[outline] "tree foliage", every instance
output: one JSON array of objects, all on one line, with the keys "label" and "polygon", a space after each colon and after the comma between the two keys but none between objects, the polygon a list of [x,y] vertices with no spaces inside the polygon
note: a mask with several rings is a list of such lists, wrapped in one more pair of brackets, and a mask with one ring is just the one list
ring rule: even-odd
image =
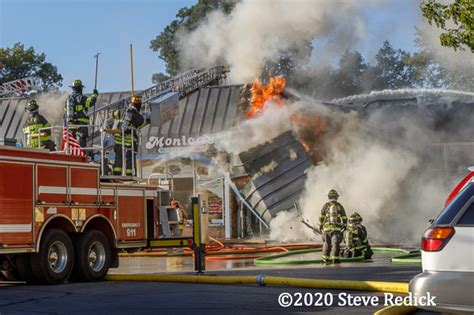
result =
[{"label": "tree foliage", "polygon": [[[340,58],[336,66],[326,66],[316,69],[305,69],[296,76],[290,77],[289,85],[319,99],[330,99],[369,92],[376,90],[425,87],[430,88],[446,87],[453,88],[461,88],[455,82],[461,83],[455,77],[453,70],[449,70],[436,62],[434,54],[428,48],[412,53],[399,49],[394,49],[389,42],[385,41],[375,56],[373,63],[366,62],[361,54],[356,51],[346,51]],[[470,81],[462,80],[465,84]]]},{"label": "tree foliage", "polygon": [[170,76],[167,75],[161,72],[160,73],[156,73],[152,75],[152,82],[155,84],[162,83],[160,82],[166,81],[170,79]]},{"label": "tree foliage", "polygon": [[454,48],[455,49],[463,49],[465,45],[470,48],[471,52],[474,52],[474,0],[454,0],[454,3],[446,4],[440,3],[434,0],[423,0],[421,3],[421,8],[423,15],[431,25],[433,23],[438,27],[444,30],[444,31],[440,36],[441,45]]},{"label": "tree foliage", "polygon": [[62,76],[58,72],[57,67],[46,61],[46,55],[43,53],[36,53],[33,47],[26,48],[22,43],[16,43],[10,48],[0,48],[0,84],[22,78],[33,76],[41,78],[43,84],[43,88],[62,86]]}]

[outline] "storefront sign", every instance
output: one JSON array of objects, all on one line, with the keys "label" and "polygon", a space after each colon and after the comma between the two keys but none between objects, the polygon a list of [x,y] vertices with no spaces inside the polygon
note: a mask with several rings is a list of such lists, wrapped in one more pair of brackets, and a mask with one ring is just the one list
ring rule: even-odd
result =
[{"label": "storefront sign", "polygon": [[[159,137],[151,136],[146,144],[146,148],[149,150],[156,148],[158,148],[160,152],[166,148],[172,149],[170,148],[176,149],[173,151],[179,151],[179,148],[191,151],[193,151],[204,152],[199,150],[200,148],[201,150],[205,147],[204,151],[207,150],[208,145],[213,143],[213,140],[209,136],[204,136],[196,138],[184,136],[180,138],[171,138]],[[165,152],[171,152],[170,150]]]}]

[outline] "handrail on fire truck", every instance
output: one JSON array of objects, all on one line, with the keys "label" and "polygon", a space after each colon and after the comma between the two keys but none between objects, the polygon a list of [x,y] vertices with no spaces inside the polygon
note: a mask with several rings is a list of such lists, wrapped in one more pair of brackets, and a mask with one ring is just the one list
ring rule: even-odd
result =
[{"label": "handrail on fire truck", "polygon": [[[141,152],[135,152],[135,141],[132,140],[131,146],[129,149],[125,144],[125,134],[128,128],[131,133],[132,139],[137,139],[141,142],[141,136],[140,131],[130,127],[124,127],[116,130],[110,129],[105,129],[100,126],[94,126],[99,128],[101,137],[100,138],[100,145],[94,145],[91,147],[81,147],[80,150],[93,153],[99,151],[100,157],[101,178],[111,180],[116,179],[141,179],[142,173],[141,163],[138,169],[136,167],[136,158],[141,156]],[[121,175],[113,175],[107,174],[106,169],[104,164],[108,161],[107,156],[108,148],[106,145],[106,136],[120,133],[122,137],[121,149],[122,148],[122,167]],[[69,125],[67,126],[53,126],[41,128],[38,129],[38,133],[32,136],[38,137],[38,148],[41,148],[41,143],[40,139],[44,132],[49,130],[53,134],[68,134],[72,130],[79,127],[84,127],[84,125]],[[71,147],[69,136],[63,136],[61,140],[67,139],[63,150],[57,150],[50,153],[56,154],[72,154],[76,147]],[[131,150],[132,176],[127,176],[126,171],[126,153]],[[56,145],[60,143],[60,141],[55,141]],[[138,149],[140,149],[141,145],[138,145]],[[91,129],[91,125],[87,126]],[[58,130],[58,133],[53,131]],[[60,138],[57,135],[57,140]]]}]

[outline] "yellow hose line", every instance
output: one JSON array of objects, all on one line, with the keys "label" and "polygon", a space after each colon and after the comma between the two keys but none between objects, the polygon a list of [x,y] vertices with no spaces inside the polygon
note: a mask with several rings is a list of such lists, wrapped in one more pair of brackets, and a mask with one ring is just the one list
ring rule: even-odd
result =
[{"label": "yellow hose line", "polygon": [[256,276],[229,276],[223,277],[219,276],[189,275],[173,275],[151,274],[108,274],[105,279],[111,281],[124,281],[169,282],[192,283],[220,284],[256,284]]},{"label": "yellow hose line", "polygon": [[408,283],[390,282],[364,281],[342,280],[312,279],[311,279],[265,276],[265,284],[298,287],[307,288],[330,289],[368,291],[402,293],[408,294]]},{"label": "yellow hose line", "polygon": [[375,312],[374,315],[401,315],[410,314],[416,311],[419,308],[412,306],[398,306],[392,305],[394,306],[388,306]]},{"label": "yellow hose line", "polygon": [[298,287],[303,288],[333,289],[342,290],[370,291],[377,292],[408,293],[408,283],[390,282],[362,281],[340,280],[314,279],[279,277],[258,275],[260,276],[221,276],[177,275],[138,274],[111,274],[106,276],[106,280],[115,281],[145,281],[195,283],[222,284],[253,284]]}]

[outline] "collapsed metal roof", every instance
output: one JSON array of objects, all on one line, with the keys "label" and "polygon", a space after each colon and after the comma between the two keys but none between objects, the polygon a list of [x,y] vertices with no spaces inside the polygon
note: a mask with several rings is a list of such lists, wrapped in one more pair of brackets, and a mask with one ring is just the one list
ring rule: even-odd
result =
[{"label": "collapsed metal roof", "polygon": [[260,215],[267,223],[280,211],[291,209],[303,190],[306,177],[306,170],[313,164],[303,147],[293,134],[291,130],[282,134],[268,142],[253,148],[245,152],[239,154],[242,166],[247,174],[253,174],[253,176],[241,191],[249,203]]}]

